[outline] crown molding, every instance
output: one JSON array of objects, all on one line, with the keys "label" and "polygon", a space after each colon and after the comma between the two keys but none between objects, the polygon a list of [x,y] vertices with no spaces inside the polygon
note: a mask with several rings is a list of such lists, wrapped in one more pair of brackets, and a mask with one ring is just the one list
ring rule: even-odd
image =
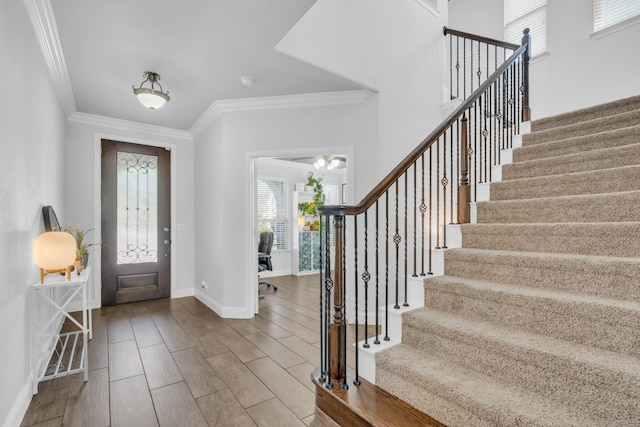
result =
[{"label": "crown molding", "polygon": [[374,95],[373,91],[365,90],[351,90],[347,91],[340,91],[317,93],[277,96],[254,98],[234,99],[214,101],[210,106],[196,121],[189,131],[194,139],[198,136],[212,123],[224,113],[292,108],[318,107],[364,103]]},{"label": "crown molding", "polygon": [[112,129],[127,132],[132,132],[143,133],[148,135],[166,137],[174,139],[189,141],[193,141],[192,135],[187,131],[147,124],[131,121],[84,113],[76,112],[70,116],[69,121],[81,124]]},{"label": "crown molding", "polygon": [[68,118],[72,116],[76,111],[76,107],[66,64],[64,57],[50,0],[23,0],[25,6],[43,55],[58,94],[63,110]]}]

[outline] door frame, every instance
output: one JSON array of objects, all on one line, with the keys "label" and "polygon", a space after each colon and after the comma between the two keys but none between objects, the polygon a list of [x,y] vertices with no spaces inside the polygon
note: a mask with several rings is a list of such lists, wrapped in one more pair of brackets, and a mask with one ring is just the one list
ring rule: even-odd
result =
[{"label": "door frame", "polygon": [[[330,155],[338,153],[344,154],[347,164],[347,186],[348,200],[353,200],[354,164],[353,165],[354,150],[353,146],[317,146],[319,147],[299,148],[246,152],[246,174],[247,178],[245,195],[249,208],[246,216],[248,223],[246,239],[245,271],[252,271],[252,266],[256,266],[258,262],[257,251],[257,197],[256,181],[258,177],[255,166],[255,160],[262,158],[273,158],[293,156],[313,156]],[[258,294],[255,290],[257,279],[257,266],[253,276],[248,274],[245,289],[246,301],[252,302],[253,313],[258,314],[259,306]]]},{"label": "door frame", "polygon": [[[101,217],[102,208],[101,197],[102,178],[101,163],[102,152],[101,145],[102,139],[108,139],[116,141],[165,148],[169,148],[171,152],[170,159],[170,186],[171,190],[170,203],[171,227],[171,251],[170,298],[175,298],[181,296],[176,292],[177,278],[177,274],[176,255],[174,249],[177,245],[179,238],[176,227],[177,223],[176,212],[176,188],[177,144],[161,142],[121,135],[97,132],[94,135],[94,194],[96,194],[94,201],[94,231],[101,241],[102,240]],[[101,255],[100,251],[96,251],[92,256],[93,270],[93,301],[92,308],[98,308],[102,306],[101,295]]]}]

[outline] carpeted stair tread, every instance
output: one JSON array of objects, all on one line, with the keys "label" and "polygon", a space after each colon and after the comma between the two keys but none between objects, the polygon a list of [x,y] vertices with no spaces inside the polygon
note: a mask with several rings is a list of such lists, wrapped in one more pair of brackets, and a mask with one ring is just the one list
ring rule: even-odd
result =
[{"label": "carpeted stair tread", "polygon": [[522,286],[609,298],[640,301],[640,286],[637,281],[640,276],[640,257],[613,257],[582,255],[575,255],[535,252],[522,252],[459,248],[445,251],[445,275],[506,284],[516,284]]},{"label": "carpeted stair tread", "polygon": [[384,388],[421,410],[429,413],[451,427],[462,426],[517,426],[595,426],[602,422],[578,411],[563,407],[561,403],[515,387],[499,383],[489,377],[450,362],[448,360],[426,355],[418,350],[403,343],[382,352],[377,356],[378,383]]},{"label": "carpeted stair tread", "polygon": [[573,195],[598,194],[616,192],[634,191],[638,188],[637,184],[640,180],[640,165],[631,165],[606,169],[584,171],[557,175],[515,179],[491,183],[491,201],[502,200],[510,200]]},{"label": "carpeted stair tread", "polygon": [[640,356],[640,337],[637,333],[640,323],[640,302],[607,298],[543,289],[539,289],[450,276],[440,276],[425,280],[425,307],[447,311],[466,318],[492,322],[505,326],[521,328],[527,331],[552,336],[557,338],[637,357]]},{"label": "carpeted stair tread", "polygon": [[640,222],[584,222],[578,223],[489,223],[467,224],[462,225],[463,247],[467,248],[535,252],[593,255],[620,257],[636,254],[640,256]]},{"label": "carpeted stair tread", "polygon": [[541,131],[535,131],[529,134],[523,135],[523,146],[527,146],[552,141],[605,132],[626,127],[637,124],[640,120],[640,109],[638,109],[604,117],[597,118],[590,120],[585,120],[581,122],[553,128]]},{"label": "carpeted stair tread", "polygon": [[554,175],[559,175],[567,173],[580,172],[594,170],[598,170],[631,165],[637,165],[637,159],[640,158],[640,144],[628,144],[620,147],[616,147],[597,149],[552,157],[507,164],[502,167],[502,179],[505,180]]},{"label": "carpeted stair tread", "polygon": [[551,337],[474,319],[470,319],[430,308],[422,308],[403,315],[403,343],[439,358],[445,358],[503,383],[522,387],[529,391],[569,403],[574,407],[604,419],[611,410],[629,420],[635,415],[640,422],[640,362],[637,357],[623,355],[593,347],[577,344]]},{"label": "carpeted stair tread", "polygon": [[578,195],[562,197],[551,197],[531,199],[477,202],[477,223],[524,223],[531,222],[542,223],[577,222],[633,222],[638,220],[638,211],[640,207],[640,190],[607,194],[587,195]]},{"label": "carpeted stair tread", "polygon": [[550,128],[569,125],[570,124],[578,123],[585,120],[592,120],[597,118],[610,116],[633,110],[640,109],[640,96],[636,96],[618,100],[565,113],[532,121],[532,131],[542,131]]},{"label": "carpeted stair tread", "polygon": [[[523,142],[523,146],[514,150],[513,157],[513,161],[516,162],[546,158],[569,154],[578,153],[596,149],[602,149],[640,143],[640,125],[635,125],[617,129],[577,136],[571,136],[560,140],[560,138],[534,144],[530,144],[526,139]],[[638,116],[631,123],[635,124],[640,123],[640,110],[638,110]]]}]

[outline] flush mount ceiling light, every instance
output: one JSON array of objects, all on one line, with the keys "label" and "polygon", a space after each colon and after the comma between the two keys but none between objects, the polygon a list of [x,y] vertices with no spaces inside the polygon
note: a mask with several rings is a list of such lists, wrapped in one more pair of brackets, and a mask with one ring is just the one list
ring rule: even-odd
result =
[{"label": "flush mount ceiling light", "polygon": [[325,167],[330,170],[338,166],[339,164],[339,159],[335,157],[331,156],[324,156],[319,158],[314,162],[314,165],[317,170],[318,169],[324,167]]},{"label": "flush mount ceiling light", "polygon": [[[154,72],[149,71],[145,71],[143,75],[145,79],[138,88],[132,86],[134,94],[136,95],[141,104],[147,108],[154,110],[157,109],[162,108],[170,99],[168,92],[164,92],[159,82],[160,78],[160,75]],[[142,87],[147,81],[150,85],[150,87]],[[155,89],[156,84],[160,90]]]},{"label": "flush mount ceiling light", "polygon": [[242,76],[240,79],[241,83],[246,86],[249,87],[250,87],[254,84],[255,80],[255,78],[251,76]]}]

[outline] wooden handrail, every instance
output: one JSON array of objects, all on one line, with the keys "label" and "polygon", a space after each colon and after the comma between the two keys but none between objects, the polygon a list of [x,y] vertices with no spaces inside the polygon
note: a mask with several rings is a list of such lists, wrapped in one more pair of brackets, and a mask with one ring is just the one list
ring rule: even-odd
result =
[{"label": "wooden handrail", "polygon": [[461,31],[448,28],[445,26],[443,30],[444,35],[453,35],[466,38],[477,41],[505,48],[514,50],[519,49],[520,45],[486,37],[473,34]]},{"label": "wooden handrail", "polygon": [[319,215],[359,215],[369,209],[391,186],[397,180],[405,173],[440,136],[454,123],[460,118],[463,114],[502,74],[505,70],[515,62],[517,58],[525,52],[529,52],[528,45],[519,46],[513,45],[518,49],[499,67],[494,71],[488,79],[483,83],[460,105],[430,134],[375,187],[356,205],[326,205],[317,207]]}]

